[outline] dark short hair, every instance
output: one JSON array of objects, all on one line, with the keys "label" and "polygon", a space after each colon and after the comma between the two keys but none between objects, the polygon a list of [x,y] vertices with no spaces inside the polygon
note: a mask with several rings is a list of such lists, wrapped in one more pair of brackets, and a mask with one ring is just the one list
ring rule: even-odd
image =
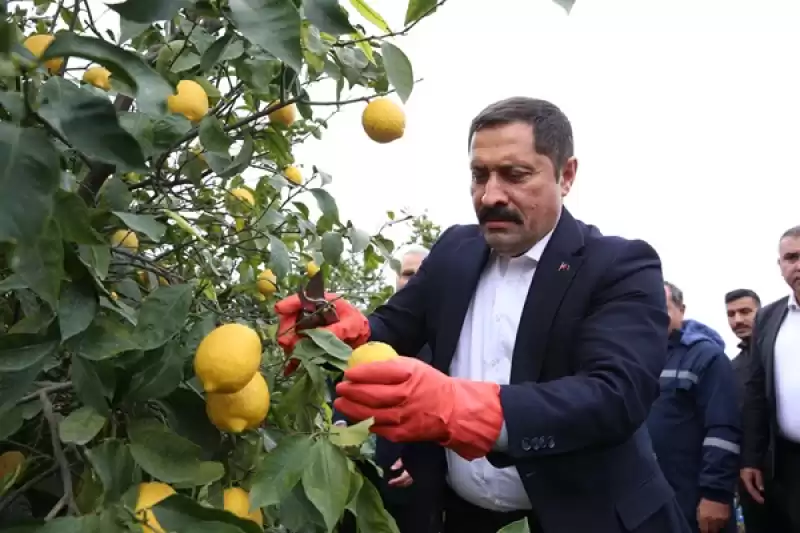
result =
[{"label": "dark short hair", "polygon": [[571,123],[564,113],[555,105],[545,100],[522,97],[512,97],[494,103],[485,108],[472,120],[469,131],[468,144],[470,148],[475,133],[483,129],[520,122],[530,125],[533,130],[535,142],[534,147],[537,153],[549,157],[557,173],[561,171],[568,159],[574,156],[574,143]]},{"label": "dark short hair", "polygon": [[672,283],[665,281],[664,286],[670,289],[671,299],[675,305],[679,306],[679,307],[684,305],[684,297],[683,293],[677,286]]},{"label": "dark short hair", "polygon": [[737,289],[726,293],[725,298],[725,303],[727,304],[740,299],[745,298],[752,298],[756,303],[759,308],[761,306],[761,302],[760,298],[754,290],[748,289]]},{"label": "dark short hair", "polygon": [[785,231],[782,235],[780,240],[781,240],[788,237],[791,238],[795,238],[800,237],[800,226],[795,226]]}]

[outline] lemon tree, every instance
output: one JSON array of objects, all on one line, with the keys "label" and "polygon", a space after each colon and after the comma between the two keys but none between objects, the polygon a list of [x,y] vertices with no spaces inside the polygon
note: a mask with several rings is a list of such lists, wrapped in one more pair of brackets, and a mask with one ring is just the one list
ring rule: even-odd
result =
[{"label": "lemon tree", "polygon": [[[345,369],[352,350],[323,331],[309,331],[294,353],[300,366],[293,372],[275,341],[278,331],[272,306],[322,268],[331,287],[369,310],[392,292],[385,273],[398,246],[381,231],[371,234],[345,219],[328,189],[332,177],[309,162],[296,159],[294,147],[311,137],[337,143],[335,129],[325,136],[331,116],[346,105],[362,113],[363,135],[381,145],[403,137],[408,119],[403,106],[414,90],[415,76],[400,39],[417,23],[441,8],[441,2],[409,0],[405,19],[389,23],[365,1],[303,0],[127,0],[108,5],[96,0],[39,0],[0,4],[0,336],[0,527],[11,531],[152,532],[333,532],[346,512],[354,515],[361,532],[396,532],[375,488],[361,474],[357,463],[367,460],[368,423],[345,429],[331,427],[328,381]],[[388,213],[385,227],[405,225],[415,241],[430,245],[439,228],[424,216]],[[23,500],[33,509],[21,521],[8,513]],[[120,20],[110,24],[108,9]]]}]

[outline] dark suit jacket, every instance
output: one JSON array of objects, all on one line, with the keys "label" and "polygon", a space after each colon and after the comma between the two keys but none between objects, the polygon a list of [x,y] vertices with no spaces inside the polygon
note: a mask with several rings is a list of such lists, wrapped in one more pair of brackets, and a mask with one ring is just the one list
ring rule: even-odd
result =
[{"label": "dark suit jacket", "polygon": [[743,425],[743,467],[764,468],[770,478],[774,473],[774,455],[775,441],[778,431],[776,413],[776,400],[774,384],[774,346],[779,329],[788,311],[788,296],[763,307],[756,316],[750,348],[747,377],[745,384],[745,395]]},{"label": "dark suit jacket", "polygon": [[[539,264],[524,307],[514,349],[510,383],[500,389],[509,440],[508,452],[491,454],[489,459],[496,467],[516,466],[532,503],[535,520],[532,531],[561,532],[592,531],[610,533],[626,531],[646,533],[686,531],[686,522],[676,510],[674,495],[657,464],[644,422],[659,391],[659,377],[667,356],[668,322],[660,259],[647,243],[603,236],[598,229],[575,220],[565,209]],[[477,225],[453,226],[444,232],[407,286],[369,317],[372,339],[389,343],[400,353],[415,353],[427,342],[433,350],[433,366],[447,374],[456,347],[462,324],[480,276],[491,253]],[[432,477],[425,485],[439,488],[426,499],[435,504],[444,488],[446,463],[442,448],[427,443],[403,455],[407,465]]]}]

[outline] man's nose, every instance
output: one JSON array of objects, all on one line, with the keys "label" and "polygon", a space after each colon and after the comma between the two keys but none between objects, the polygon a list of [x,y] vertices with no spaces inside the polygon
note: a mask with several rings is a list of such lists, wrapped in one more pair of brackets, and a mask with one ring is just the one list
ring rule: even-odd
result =
[{"label": "man's nose", "polygon": [[484,185],[483,194],[481,198],[481,202],[484,206],[503,205],[508,204],[508,198],[503,184],[499,178],[493,173]]}]

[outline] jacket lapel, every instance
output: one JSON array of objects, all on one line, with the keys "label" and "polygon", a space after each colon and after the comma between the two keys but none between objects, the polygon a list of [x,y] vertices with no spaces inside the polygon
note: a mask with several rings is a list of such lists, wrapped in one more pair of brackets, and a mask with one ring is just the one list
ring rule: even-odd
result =
[{"label": "jacket lapel", "polygon": [[456,250],[449,279],[445,281],[446,287],[440,322],[443,326],[437,340],[437,348],[434,353],[433,366],[443,372],[449,374],[450,365],[453,359],[465,317],[475,293],[478,282],[490,256],[490,248],[481,234],[467,240]]},{"label": "jacket lapel", "polygon": [[521,317],[514,348],[510,380],[511,384],[538,380],[546,355],[546,349],[552,323],[564,296],[576,274],[583,264],[582,252],[584,243],[583,235],[577,222],[566,209],[563,209],[559,222],[536,268],[533,281],[529,289]]},{"label": "jacket lapel", "polygon": [[767,398],[774,399],[774,358],[775,344],[780,327],[784,319],[788,312],[788,296],[780,301],[775,311],[767,322],[763,334],[762,354],[766,380],[766,392]]}]

